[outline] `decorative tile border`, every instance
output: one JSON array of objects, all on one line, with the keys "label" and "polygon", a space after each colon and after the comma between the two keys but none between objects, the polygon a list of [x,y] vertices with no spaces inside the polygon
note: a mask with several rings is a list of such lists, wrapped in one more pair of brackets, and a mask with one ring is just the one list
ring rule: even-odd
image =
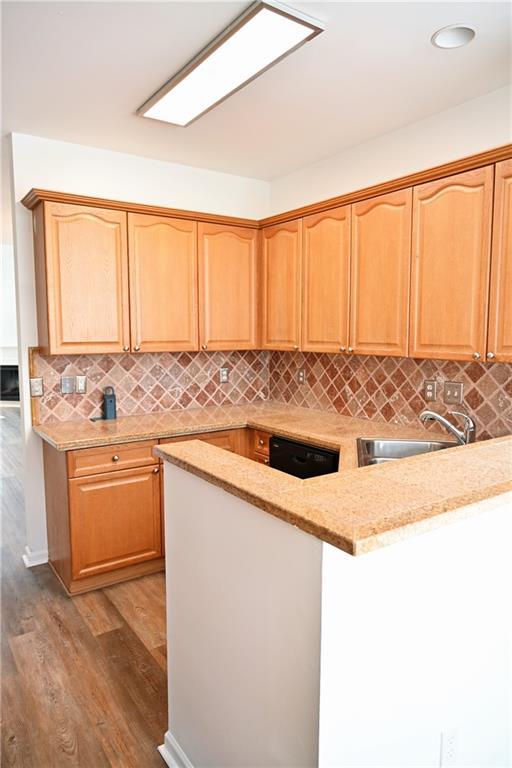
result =
[{"label": "decorative tile border", "polygon": [[[450,410],[460,410],[471,414],[477,422],[477,438],[483,439],[512,433],[512,364],[488,364],[386,357],[333,355],[310,353],[271,352],[270,361],[270,399],[302,406],[336,411],[342,414],[371,419],[375,418],[398,424],[417,423],[419,413],[428,406],[445,415]],[[442,388],[446,380],[463,382],[464,386],[464,403],[460,406],[445,406],[442,400]],[[438,383],[438,401],[429,405],[423,395],[423,383],[425,379],[435,379]],[[303,367],[306,373],[306,383],[299,386],[296,372]]]},{"label": "decorative tile border", "polygon": [[[129,415],[137,413],[190,408],[212,405],[249,403],[269,398],[269,352],[244,352],[129,354],[121,355],[39,356],[34,361],[35,375],[43,377],[44,393],[39,406],[39,422],[85,418],[100,415],[104,387],[111,386],[115,388],[118,415]],[[63,375],[87,375],[87,394],[61,395],[59,378]],[[226,367],[230,370],[229,384],[219,384],[219,367]]]}]

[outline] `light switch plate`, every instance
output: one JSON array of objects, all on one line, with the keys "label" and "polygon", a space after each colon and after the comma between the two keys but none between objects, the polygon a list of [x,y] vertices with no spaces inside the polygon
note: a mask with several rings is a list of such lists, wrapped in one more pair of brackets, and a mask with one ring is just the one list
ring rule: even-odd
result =
[{"label": "light switch plate", "polygon": [[299,384],[305,384],[306,380],[306,378],[305,369],[302,368],[297,371],[297,380]]},{"label": "light switch plate", "polygon": [[75,388],[76,393],[81,394],[86,394],[87,388],[87,377],[84,375],[77,375],[75,378],[76,381]]},{"label": "light switch plate", "polygon": [[229,368],[225,367],[221,367],[219,371],[219,381],[221,384],[230,382],[229,381]]},{"label": "light switch plate", "polygon": [[424,380],[424,392],[425,400],[429,402],[435,402],[437,398],[437,382],[434,380]]},{"label": "light switch plate", "polygon": [[61,376],[61,394],[71,394],[75,392],[76,383],[74,376]]},{"label": "light switch plate", "polygon": [[29,378],[30,386],[30,397],[43,397],[43,379],[40,377]]},{"label": "light switch plate", "polygon": [[463,401],[463,384],[459,382],[452,382],[446,381],[444,385],[443,399],[445,404],[461,404]]}]

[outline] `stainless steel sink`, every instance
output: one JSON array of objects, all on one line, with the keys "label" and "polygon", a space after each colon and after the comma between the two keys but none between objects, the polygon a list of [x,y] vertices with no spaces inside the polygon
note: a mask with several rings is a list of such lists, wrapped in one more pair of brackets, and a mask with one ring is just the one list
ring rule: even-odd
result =
[{"label": "stainless steel sink", "polygon": [[378,438],[372,439],[360,438],[357,441],[358,455],[358,463],[359,467],[380,464],[399,459],[436,451],[457,446],[457,443],[449,441],[425,440],[380,439]]}]

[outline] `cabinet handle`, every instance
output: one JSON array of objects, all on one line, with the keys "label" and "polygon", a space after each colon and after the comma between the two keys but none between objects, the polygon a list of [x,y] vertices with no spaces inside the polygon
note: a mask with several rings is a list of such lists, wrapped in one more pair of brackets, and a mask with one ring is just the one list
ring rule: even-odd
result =
[{"label": "cabinet handle", "polygon": [[140,351],[140,347],[141,346],[137,345],[133,347],[135,352],[139,352]]},{"label": "cabinet handle", "polygon": [[112,456],[112,461],[114,462],[118,462],[120,457],[117,454]]},{"label": "cabinet handle", "polygon": [[346,351],[346,347],[344,346],[340,346],[339,349],[339,351],[344,353]]},{"label": "cabinet handle", "polygon": [[263,439],[259,439],[258,442],[259,446],[264,446],[264,441]]},{"label": "cabinet handle", "polygon": [[159,471],[159,467],[157,467],[153,469],[153,474],[158,474],[160,470]]},{"label": "cabinet handle", "polygon": [[482,357],[481,356],[479,352],[474,352],[473,354],[473,358],[474,360],[478,360]]},{"label": "cabinet handle", "polygon": [[348,348],[348,352],[351,353],[355,352],[354,351],[353,347],[349,346]]},{"label": "cabinet handle", "polygon": [[124,347],[123,345],[123,350],[124,352],[128,352],[129,350],[129,346],[125,345]]},{"label": "cabinet handle", "polygon": [[203,344],[201,348],[203,349],[201,350],[207,350],[207,344]]},{"label": "cabinet handle", "polygon": [[495,353],[491,352],[488,352],[486,356],[488,360],[491,360],[495,358]]}]

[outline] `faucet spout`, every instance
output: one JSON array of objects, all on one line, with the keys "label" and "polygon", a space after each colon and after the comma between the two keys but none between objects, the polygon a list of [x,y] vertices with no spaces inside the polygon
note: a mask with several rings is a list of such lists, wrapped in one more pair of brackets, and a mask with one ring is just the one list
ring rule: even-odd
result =
[{"label": "faucet spout", "polygon": [[424,410],[419,417],[421,422],[425,423],[430,420],[435,421],[442,425],[446,430],[456,438],[460,445],[464,445],[475,441],[476,435],[476,426],[474,420],[466,414],[455,411],[449,413],[451,415],[460,417],[464,419],[464,429],[460,430],[455,425],[442,415],[430,410]]}]

